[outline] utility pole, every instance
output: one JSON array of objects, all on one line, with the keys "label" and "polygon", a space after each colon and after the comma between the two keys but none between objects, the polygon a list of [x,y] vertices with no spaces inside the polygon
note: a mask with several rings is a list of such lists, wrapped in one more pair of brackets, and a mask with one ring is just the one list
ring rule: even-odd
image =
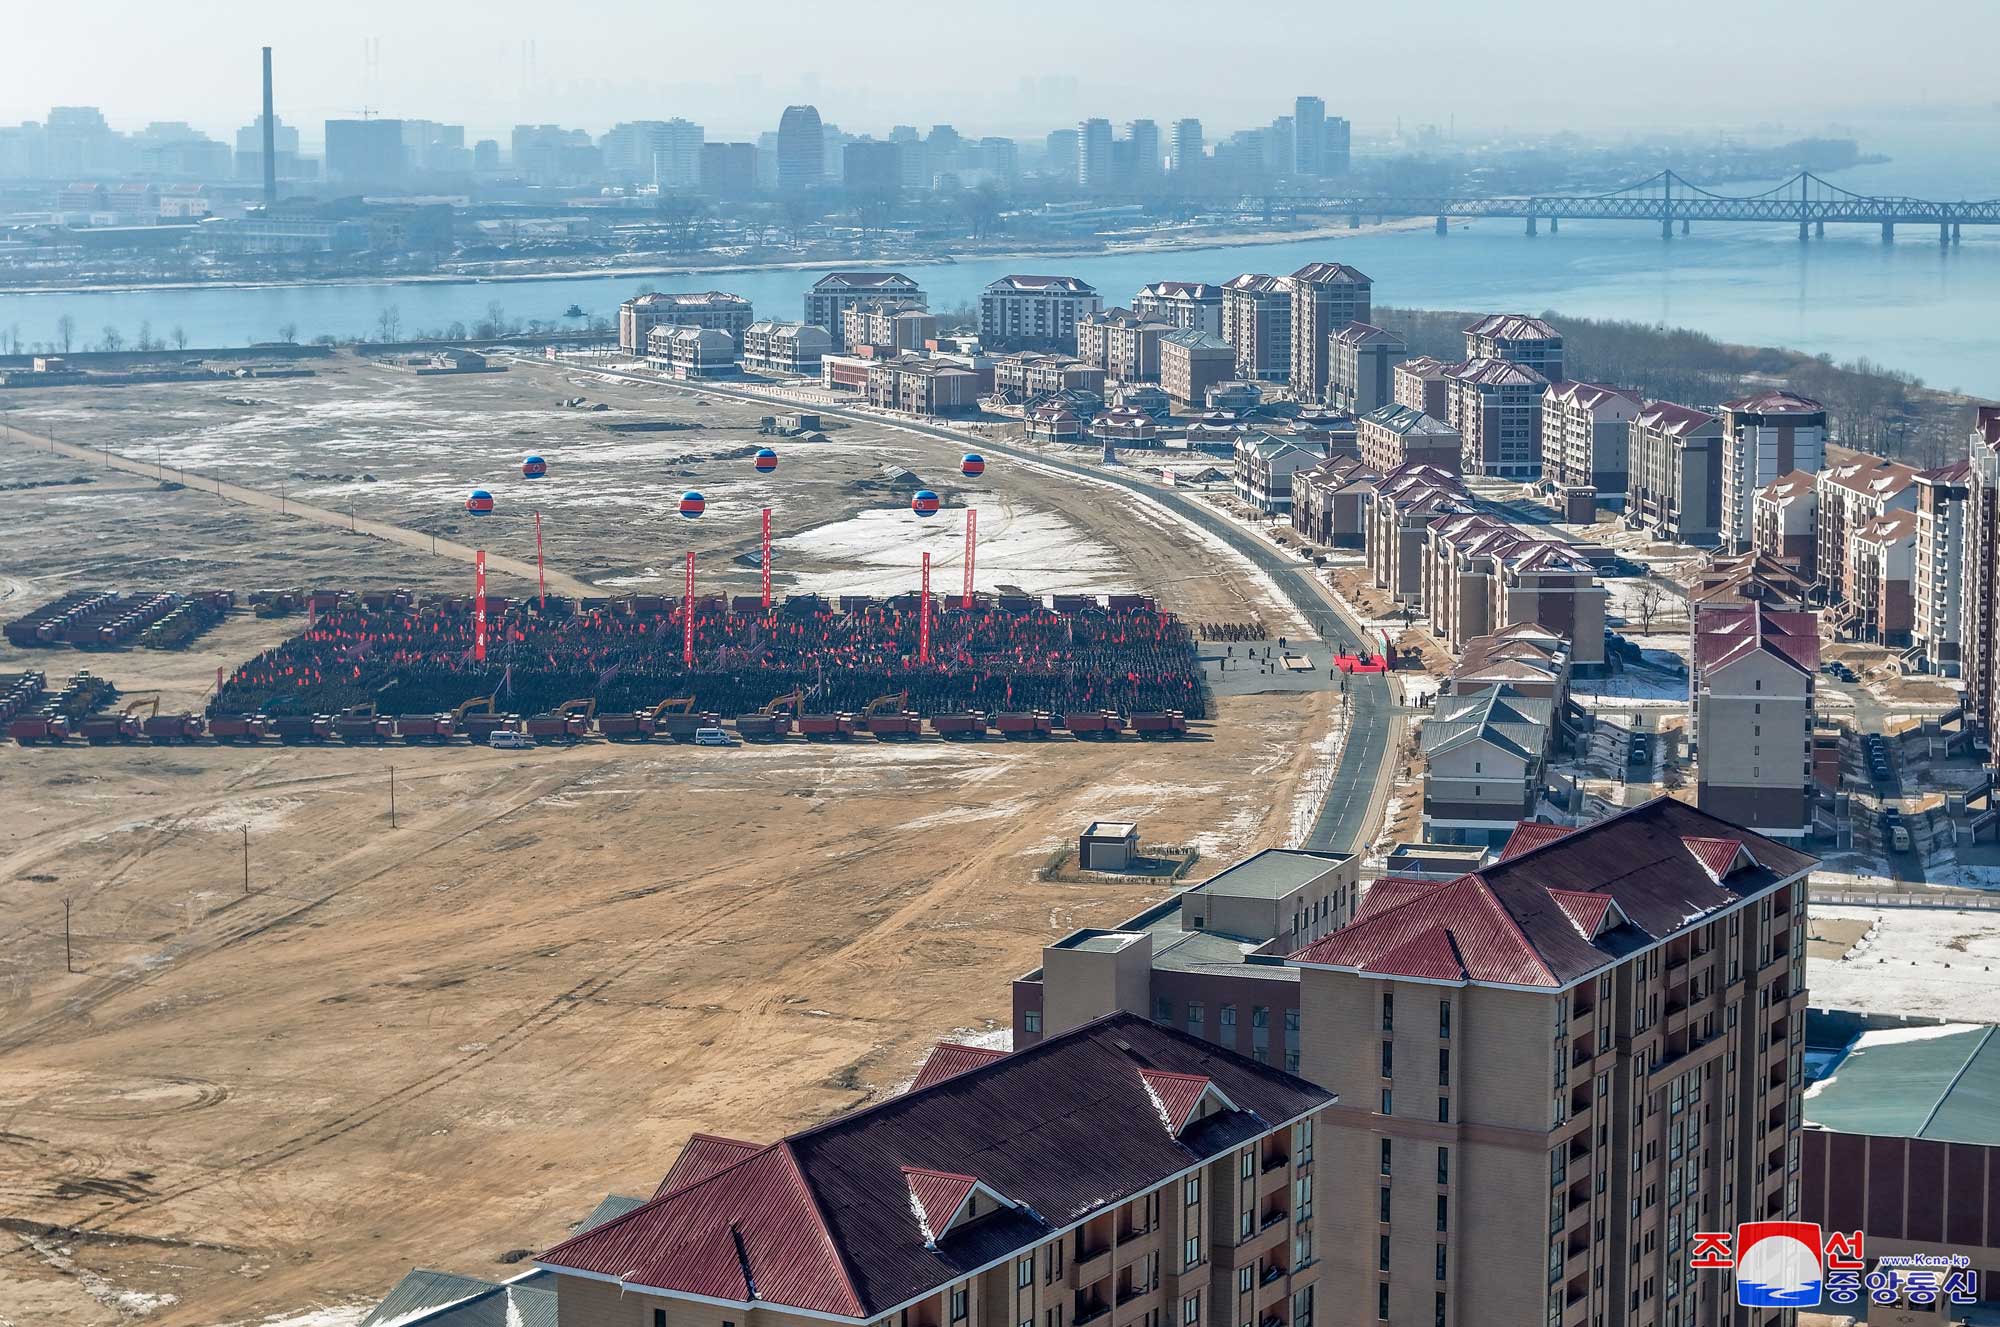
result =
[{"label": "utility pole", "polygon": [[66,896],[64,900],[65,924],[65,967],[67,973],[74,974],[71,924],[72,900]]},{"label": "utility pole", "polygon": [[248,827],[246,823],[242,828],[242,861],[244,893],[247,897],[251,893],[248,831]]}]

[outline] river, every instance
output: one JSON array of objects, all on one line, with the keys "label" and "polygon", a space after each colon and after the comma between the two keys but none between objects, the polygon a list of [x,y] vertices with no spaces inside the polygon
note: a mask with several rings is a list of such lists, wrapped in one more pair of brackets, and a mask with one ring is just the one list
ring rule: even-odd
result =
[{"label": "river", "polygon": [[[1083,277],[1114,303],[1126,303],[1144,283],[1164,279],[1223,281],[1245,271],[1286,273],[1310,261],[1341,260],[1371,275],[1378,304],[1628,319],[1694,328],[1730,342],[1791,347],[1844,360],[1862,357],[1915,374],[1931,385],[2000,398],[2000,228],[1967,227],[1960,246],[1939,246],[1934,230],[1907,226],[1886,246],[1874,227],[1832,226],[1824,240],[1802,244],[1788,225],[1703,225],[1667,241],[1646,223],[1580,222],[1530,238],[1519,221],[1487,221],[1436,236],[1427,229],[1275,244],[1082,257],[966,261],[909,267],[938,310],[973,304],[985,283],[1009,272],[1051,270]],[[636,277],[568,277],[491,283],[374,283],[0,296],[0,329],[17,328],[24,344],[48,340],[64,312],[74,317],[80,341],[94,342],[112,325],[130,342],[145,322],[158,337],[179,326],[193,345],[233,345],[272,338],[289,323],[301,334],[373,335],[380,311],[394,305],[404,332],[475,322],[496,302],[510,319],[557,320],[570,305],[607,317],[643,283]],[[2000,197],[2000,128],[1984,121],[1946,125],[1902,123],[1860,132],[1864,147],[1893,155],[1890,163],[1841,172],[1836,182],[1854,190],[1951,198]],[[824,268],[652,278],[658,289],[722,288],[747,296],[761,315],[798,317],[803,292]]]}]

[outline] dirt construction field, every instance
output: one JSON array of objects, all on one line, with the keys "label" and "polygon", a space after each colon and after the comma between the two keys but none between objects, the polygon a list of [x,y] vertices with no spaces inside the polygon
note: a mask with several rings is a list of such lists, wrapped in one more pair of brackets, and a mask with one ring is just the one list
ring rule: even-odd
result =
[{"label": "dirt construction field", "polygon": [[[412,1264],[500,1278],[511,1254],[553,1243],[606,1192],[649,1193],[692,1130],[768,1138],[897,1089],[935,1039],[1005,1027],[1010,982],[1063,930],[1120,919],[1160,895],[1161,885],[1042,883],[1036,873],[1090,818],[1136,818],[1149,843],[1197,845],[1204,873],[1285,836],[1331,710],[1327,694],[1223,698],[1218,719],[1185,745],[624,747],[546,750],[0,749],[0,988],[0,1324],[350,1322]],[[11,560],[0,570],[0,617],[77,587],[405,586],[464,589],[462,490],[481,483],[502,501],[481,541],[532,560],[506,515],[527,499],[508,470],[528,448],[550,457],[544,510],[554,571],[590,587],[677,586],[679,551],[694,539],[713,588],[751,589],[755,508],[771,498],[786,536],[777,588],[914,574],[913,539],[954,558],[952,508],[922,531],[878,482],[885,464],[955,478],[950,445],[867,424],[833,432],[815,451],[780,441],[782,485],[755,479],[746,458],[759,409],[544,370],[427,380],[344,359],[319,379],[162,390],[14,393],[9,422],[59,446],[0,441],[14,481],[92,475],[90,484],[0,492]],[[994,467],[981,485],[981,587],[1141,589],[1198,620],[1272,616],[1271,592],[1231,557],[1105,489]],[[170,709],[199,708],[215,673],[300,626],[239,616],[183,653],[0,652],[0,671],[92,669]],[[659,504],[695,485],[711,512],[692,531]],[[87,459],[102,442],[183,488]],[[670,433],[608,434],[605,417],[696,424]],[[577,393],[614,407],[595,415],[553,404]]]}]

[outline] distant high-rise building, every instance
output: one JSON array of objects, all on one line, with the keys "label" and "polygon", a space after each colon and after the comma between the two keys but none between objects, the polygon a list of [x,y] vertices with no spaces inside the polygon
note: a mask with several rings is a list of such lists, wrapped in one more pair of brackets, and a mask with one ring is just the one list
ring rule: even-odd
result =
[{"label": "distant high-rise building", "polygon": [[556,185],[582,182],[599,177],[603,170],[601,153],[587,133],[550,124],[514,126],[511,142],[511,163],[514,171],[535,185]]},{"label": "distant high-rise building", "polygon": [[1137,119],[1127,125],[1127,136],[1132,145],[1133,163],[1135,176],[1142,185],[1158,176],[1161,172],[1163,159],[1158,124],[1150,119]]},{"label": "distant high-rise building", "polygon": [[892,128],[889,141],[898,147],[901,183],[904,188],[922,191],[930,188],[930,173],[923,140],[914,126],[899,125]]},{"label": "distant high-rise building", "polygon": [[900,145],[892,142],[865,141],[848,142],[843,149],[843,187],[852,195],[879,196],[896,194],[901,186]]},{"label": "distant high-rise building", "polygon": [[[263,175],[264,122],[261,115],[236,132],[234,143],[234,174],[240,180],[260,180]],[[282,117],[274,117],[273,134],[276,174],[279,179],[293,179],[302,177],[299,159],[299,132],[296,127],[284,124]]]},{"label": "distant high-rise building", "polygon": [[704,131],[701,125],[676,117],[657,126],[651,148],[651,172],[655,185],[662,190],[691,189],[700,186],[704,145]]},{"label": "distant high-rise building", "polygon": [[112,131],[97,107],[52,107],[42,129],[48,173],[59,176],[87,176],[117,173],[124,165],[125,145],[121,137]]},{"label": "distant high-rise building", "polygon": [[1112,165],[1113,129],[1110,120],[1102,118],[1093,118],[1080,122],[1077,131],[1077,182],[1082,188],[1102,190],[1109,185]]},{"label": "distant high-rise building", "polygon": [[501,169],[501,149],[497,140],[487,139],[476,142],[473,149],[473,170],[480,173],[495,173]]},{"label": "distant high-rise building", "polygon": [[1330,117],[1325,122],[1321,161],[1321,175],[1329,177],[1339,177],[1347,175],[1350,171],[1351,125],[1345,117]]},{"label": "distant high-rise building", "polygon": [[1059,129],[1050,132],[1046,138],[1046,173],[1075,181],[1078,177],[1080,150],[1080,135],[1076,129]]},{"label": "distant high-rise building", "polygon": [[1017,173],[1018,148],[1012,138],[990,136],[979,139],[979,169],[994,179],[1003,182],[1013,181]]},{"label": "distant high-rise building", "polygon": [[385,119],[341,119],[325,121],[325,173],[329,182],[337,187],[358,188],[399,183],[406,174],[401,121]]},{"label": "distant high-rise building", "polygon": [[1317,177],[1323,173],[1323,144],[1325,124],[1325,105],[1322,98],[1315,96],[1301,96],[1296,99],[1293,119],[1294,131],[1294,149],[1290,172],[1301,177]]},{"label": "distant high-rise building", "polygon": [[747,142],[706,142],[701,146],[700,165],[700,184],[704,193],[717,198],[741,198],[755,191],[757,180],[757,151],[755,145]]},{"label": "distant high-rise building", "polygon": [[652,179],[655,169],[654,159],[664,121],[643,120],[617,123],[597,141],[608,176],[629,183]]},{"label": "distant high-rise building", "polygon": [[1287,175],[1293,172],[1295,165],[1296,139],[1296,125],[1293,116],[1283,116],[1273,121],[1264,140],[1266,168],[1274,174]]},{"label": "distant high-rise building", "polygon": [[954,126],[947,124],[939,124],[933,126],[925,141],[925,145],[933,171],[962,170],[963,164],[958,157],[964,142]]},{"label": "distant high-rise building", "polygon": [[828,184],[838,184],[843,180],[844,164],[844,148],[854,137],[843,132],[837,124],[825,123],[822,127],[823,154],[822,158],[823,178],[822,182]]},{"label": "distant high-rise building", "polygon": [[1203,129],[1201,121],[1195,118],[1182,118],[1174,124],[1171,154],[1171,166],[1174,173],[1185,175],[1197,170],[1203,155]]},{"label": "distant high-rise building", "polygon": [[784,109],[778,131],[777,152],[777,187],[781,193],[791,194],[816,188],[823,182],[825,145],[823,127],[816,108],[809,105],[793,105]]}]

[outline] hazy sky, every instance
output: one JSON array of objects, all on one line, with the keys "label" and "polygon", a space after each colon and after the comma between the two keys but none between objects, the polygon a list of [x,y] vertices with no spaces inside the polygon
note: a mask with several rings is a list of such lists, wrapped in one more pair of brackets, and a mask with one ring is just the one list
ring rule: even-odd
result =
[{"label": "hazy sky", "polygon": [[98,104],[117,128],[181,119],[221,135],[256,115],[259,45],[276,47],[279,116],[317,142],[320,121],[361,111],[463,123],[479,138],[529,119],[600,131],[617,120],[687,116],[722,138],[773,128],[786,101],[809,100],[850,133],[948,120],[967,132],[1037,133],[1086,113],[1114,118],[1201,116],[1213,133],[1268,121],[1301,92],[1317,93],[1364,134],[1456,116],[1459,131],[1574,127],[1585,131],[1719,126],[1810,131],[1891,108],[1993,106],[1990,55],[2000,41],[2000,4],[1992,0],[1604,0],[1534,5],[1462,0],[1359,4],[1194,0],[996,0],[992,3],[635,2],[348,0],[312,5],[227,0],[176,7],[149,0],[92,0],[72,5],[11,5],[0,47],[0,123],[42,118],[52,104]]}]

